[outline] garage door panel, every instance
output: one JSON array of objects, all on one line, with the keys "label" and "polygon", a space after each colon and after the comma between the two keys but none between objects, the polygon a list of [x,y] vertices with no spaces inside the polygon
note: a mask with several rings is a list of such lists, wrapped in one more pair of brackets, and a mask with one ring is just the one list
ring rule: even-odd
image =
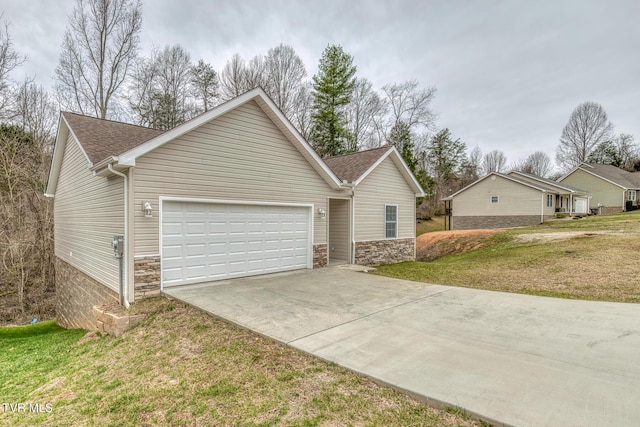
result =
[{"label": "garage door panel", "polygon": [[306,268],[310,265],[310,211],[308,207],[178,202],[164,202],[163,207],[162,239],[163,285],[169,286],[279,271]]}]

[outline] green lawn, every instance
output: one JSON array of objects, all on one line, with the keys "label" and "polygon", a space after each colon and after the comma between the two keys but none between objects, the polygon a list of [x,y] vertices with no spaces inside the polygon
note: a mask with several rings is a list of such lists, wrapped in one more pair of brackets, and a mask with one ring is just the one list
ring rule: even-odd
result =
[{"label": "green lawn", "polygon": [[428,220],[419,220],[416,225],[416,236],[426,233],[438,231],[444,231],[444,216],[435,216]]},{"label": "green lawn", "polygon": [[41,385],[50,372],[62,369],[69,361],[70,355],[69,351],[70,345],[79,340],[86,332],[82,330],[68,330],[58,327],[54,321],[45,321],[36,325],[0,328],[0,358],[1,362],[0,373],[0,402],[23,402],[28,400],[30,393],[37,387]]},{"label": "green lawn", "polygon": [[378,274],[423,282],[501,291],[570,298],[639,303],[640,299],[640,284],[636,272],[640,247],[640,210],[627,213],[550,222],[537,226],[513,229],[495,234],[487,245],[479,249],[438,259],[431,262],[408,262],[378,267]]},{"label": "green lawn", "polygon": [[94,335],[81,339],[83,332],[62,330],[50,322],[19,328],[0,328],[2,371],[0,392],[4,403],[35,402],[53,405],[50,413],[22,413],[0,412],[0,425],[21,426],[45,425],[50,426],[93,425],[97,426],[188,425],[288,426],[353,425],[382,426],[398,425],[453,426],[480,425],[455,408],[442,411],[433,409],[403,394],[339,367],[216,319],[191,307],[162,298],[135,303],[133,310],[147,313],[147,319],[120,338]]}]

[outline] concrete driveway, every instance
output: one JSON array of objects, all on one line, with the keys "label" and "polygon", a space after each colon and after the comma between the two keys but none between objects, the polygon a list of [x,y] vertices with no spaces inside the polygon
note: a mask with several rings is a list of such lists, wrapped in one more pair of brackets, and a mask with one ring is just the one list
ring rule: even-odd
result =
[{"label": "concrete driveway", "polygon": [[556,299],[425,284],[382,277],[337,267],[261,276],[168,289],[164,293],[242,326],[439,404],[457,406],[495,423],[522,426],[636,426],[640,417],[640,305]]}]

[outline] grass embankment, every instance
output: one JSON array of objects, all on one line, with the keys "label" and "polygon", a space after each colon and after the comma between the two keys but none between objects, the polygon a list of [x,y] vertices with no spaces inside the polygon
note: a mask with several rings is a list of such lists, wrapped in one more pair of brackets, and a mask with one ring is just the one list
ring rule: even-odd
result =
[{"label": "grass embankment", "polygon": [[253,426],[380,425],[463,426],[478,425],[452,407],[449,412],[435,410],[400,393],[339,367],[228,324],[180,303],[160,298],[135,304],[134,310],[148,312],[147,319],[120,338],[93,335],[80,339],[84,331],[66,331],[49,322],[22,328],[0,328],[0,354],[1,366],[0,397],[4,403],[35,402],[52,405],[49,413],[15,413],[0,410],[0,424],[21,426],[44,425],[54,426],[83,425],[116,426],[165,425],[230,425]]},{"label": "grass embankment", "polygon": [[394,277],[424,282],[483,289],[567,298],[640,303],[640,283],[636,274],[640,244],[640,210],[616,215],[596,216],[580,219],[552,221],[536,226],[509,230],[496,233],[485,246],[479,249],[438,259],[431,262],[408,262],[378,267],[378,273]]},{"label": "grass embankment", "polygon": [[416,237],[422,234],[427,233],[438,231],[444,231],[444,216],[435,216],[427,220],[418,220],[416,226]]}]

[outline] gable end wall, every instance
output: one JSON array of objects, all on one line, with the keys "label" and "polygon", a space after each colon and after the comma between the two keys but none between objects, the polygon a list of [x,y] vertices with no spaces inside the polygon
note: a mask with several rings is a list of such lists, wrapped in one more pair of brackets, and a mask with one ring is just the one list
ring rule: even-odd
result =
[{"label": "gable end wall", "polygon": [[[333,190],[276,126],[255,101],[251,101],[154,150],[138,159],[134,171],[135,257],[159,255],[159,200],[160,196],[221,200],[256,201],[314,205],[314,245],[327,244],[326,219],[319,217],[317,213],[319,207],[327,210],[327,196],[345,197],[349,192]],[[143,202],[151,202],[154,214],[152,218],[145,218],[141,207]]]},{"label": "gable end wall", "polygon": [[114,257],[111,245],[113,235],[124,235],[124,196],[123,179],[119,177],[105,177],[93,176],[86,158],[74,138],[70,133],[66,146],[54,200],[54,224],[55,256],[113,290],[118,290],[118,260]]}]

